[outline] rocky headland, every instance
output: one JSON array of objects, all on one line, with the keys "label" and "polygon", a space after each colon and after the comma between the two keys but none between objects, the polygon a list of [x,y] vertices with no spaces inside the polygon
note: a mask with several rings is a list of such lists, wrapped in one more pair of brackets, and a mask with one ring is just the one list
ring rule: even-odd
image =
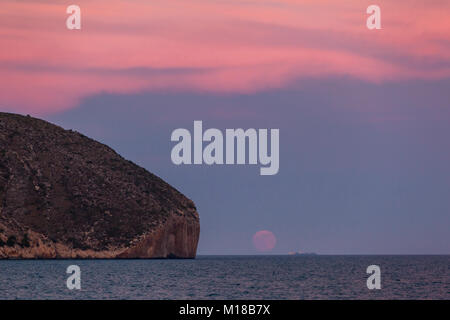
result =
[{"label": "rocky headland", "polygon": [[110,148],[81,134],[32,117],[0,112],[0,258],[195,258],[200,229],[199,216],[193,202],[154,174],[123,158]]}]

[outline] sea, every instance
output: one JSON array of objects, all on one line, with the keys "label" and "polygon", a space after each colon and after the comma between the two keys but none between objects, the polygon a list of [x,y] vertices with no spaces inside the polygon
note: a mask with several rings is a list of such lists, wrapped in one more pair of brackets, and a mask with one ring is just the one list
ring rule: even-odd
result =
[{"label": "sea", "polygon": [[[302,256],[272,256],[199,256],[195,259],[177,260],[142,259],[136,260],[0,260],[0,299],[196,299],[230,299],[234,300],[247,299],[403,299],[450,299],[450,255],[435,256],[375,255],[332,256],[328,255]],[[380,266],[380,277],[381,289],[368,289],[367,280],[370,275],[365,272],[370,265]],[[71,275],[66,272],[69,265],[77,265],[80,269],[80,280],[81,290],[67,288],[67,280]]]}]

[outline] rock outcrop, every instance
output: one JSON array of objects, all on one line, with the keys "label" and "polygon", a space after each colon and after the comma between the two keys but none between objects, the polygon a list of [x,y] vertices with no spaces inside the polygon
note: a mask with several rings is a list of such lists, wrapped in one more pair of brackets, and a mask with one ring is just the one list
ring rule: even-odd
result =
[{"label": "rock outcrop", "polygon": [[117,154],[114,150],[81,134],[32,117],[0,112],[0,258],[195,258],[200,228],[198,215],[194,203],[161,179]]}]

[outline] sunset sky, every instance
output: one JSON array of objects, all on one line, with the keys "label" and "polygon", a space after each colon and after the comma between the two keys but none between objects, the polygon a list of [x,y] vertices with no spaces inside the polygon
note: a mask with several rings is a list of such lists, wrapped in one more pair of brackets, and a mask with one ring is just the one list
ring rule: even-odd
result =
[{"label": "sunset sky", "polygon": [[[444,0],[170,0],[22,1],[2,0],[0,7],[0,110],[32,115],[81,132],[111,146],[123,156],[157,174],[194,200],[199,209],[202,230],[198,254],[255,254],[251,238],[258,230],[270,230],[277,238],[273,254],[299,250],[326,253],[450,253],[450,18],[450,1]],[[174,166],[170,160],[170,132],[179,127],[191,129],[194,120],[203,120],[204,126],[219,128],[280,128],[280,173],[272,177],[260,177],[256,166]],[[67,30],[66,25],[66,7],[72,4],[81,6],[82,30]],[[382,30],[368,30],[366,9],[371,3],[381,6]]]}]

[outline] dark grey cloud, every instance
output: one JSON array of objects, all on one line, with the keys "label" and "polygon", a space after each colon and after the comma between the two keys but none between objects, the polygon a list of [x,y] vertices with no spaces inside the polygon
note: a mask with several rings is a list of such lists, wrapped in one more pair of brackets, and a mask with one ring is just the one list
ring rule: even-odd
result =
[{"label": "dark grey cloud", "polygon": [[[64,127],[75,129],[111,146],[124,156],[159,175],[195,201],[200,212],[202,229],[199,254],[243,254],[254,253],[251,243],[251,235],[262,228],[273,231],[279,240],[274,252],[283,253],[294,250],[318,251],[324,253],[450,253],[448,227],[450,223],[450,139],[450,79],[432,82],[414,81],[399,83],[374,84],[347,78],[331,78],[326,80],[311,79],[299,81],[290,88],[250,94],[228,94],[223,95],[167,92],[120,95],[101,94],[87,98],[77,108],[46,118]],[[203,120],[204,128],[280,128],[280,172],[277,176],[261,177],[258,166],[176,166],[170,162],[170,134],[175,128],[183,127],[192,130],[193,120]]]}]

